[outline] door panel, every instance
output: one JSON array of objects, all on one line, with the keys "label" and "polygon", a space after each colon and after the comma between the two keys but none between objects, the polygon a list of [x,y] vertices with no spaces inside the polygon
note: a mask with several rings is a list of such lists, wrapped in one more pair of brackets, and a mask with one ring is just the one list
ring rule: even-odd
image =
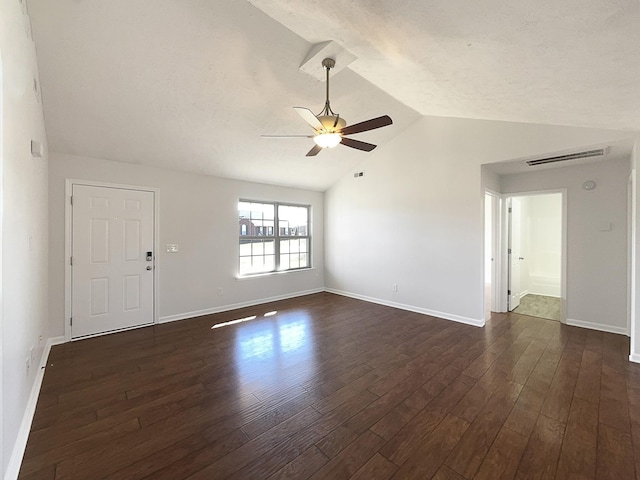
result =
[{"label": "door panel", "polygon": [[521,278],[521,219],[520,198],[512,198],[509,205],[508,215],[509,221],[509,235],[508,239],[509,257],[509,282],[508,310],[512,311],[519,306],[520,301],[521,287],[520,276]]},{"label": "door panel", "polygon": [[154,286],[153,261],[146,261],[146,252],[153,251],[154,239],[154,192],[82,185],[73,185],[72,230],[72,315],[71,337],[75,338],[153,323],[153,304]]}]

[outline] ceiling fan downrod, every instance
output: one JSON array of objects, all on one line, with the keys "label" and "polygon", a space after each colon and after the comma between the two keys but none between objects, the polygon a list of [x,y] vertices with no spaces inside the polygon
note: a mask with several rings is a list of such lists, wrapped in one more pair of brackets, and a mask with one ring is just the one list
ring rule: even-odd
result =
[{"label": "ceiling fan downrod", "polygon": [[[339,118],[339,114],[334,113],[330,107],[329,90],[329,75],[330,69],[335,67],[335,60],[331,58],[326,58],[322,61],[322,65],[326,71],[326,99],[324,109],[316,116],[333,116]],[[336,123],[337,125],[337,118]]]}]

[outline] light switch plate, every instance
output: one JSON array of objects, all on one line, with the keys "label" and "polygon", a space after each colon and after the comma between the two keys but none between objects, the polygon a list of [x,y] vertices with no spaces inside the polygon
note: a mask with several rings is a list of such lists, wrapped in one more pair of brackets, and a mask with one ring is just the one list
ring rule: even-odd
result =
[{"label": "light switch plate", "polygon": [[175,253],[179,252],[179,245],[177,244],[167,244],[166,247],[166,252],[169,253]]}]

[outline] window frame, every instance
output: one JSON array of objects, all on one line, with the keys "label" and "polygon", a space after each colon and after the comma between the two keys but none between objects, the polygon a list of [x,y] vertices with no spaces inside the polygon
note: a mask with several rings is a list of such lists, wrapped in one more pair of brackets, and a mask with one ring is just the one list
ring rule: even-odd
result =
[{"label": "window frame", "polygon": [[[252,200],[244,198],[238,199],[237,217],[240,225],[241,220],[239,204],[243,202],[247,203],[273,206],[274,210],[273,229],[273,235],[242,235],[242,226],[237,230],[238,236],[238,253],[237,255],[238,277],[243,278],[276,274],[312,269],[312,243],[311,226],[312,206],[308,204],[301,204],[288,202],[272,201]],[[248,256],[242,256],[240,248],[242,240],[250,240],[263,241],[267,239],[273,239],[274,243],[274,266],[273,270],[251,273],[241,273],[240,268],[240,263],[242,258]],[[306,235],[281,235],[280,230],[279,207],[288,207],[305,208],[307,215],[306,224],[307,230]],[[307,265],[303,267],[296,267],[284,269],[280,269],[281,265],[281,241],[286,240],[298,240],[300,239],[306,239],[307,247]],[[253,258],[252,254],[249,258]]]}]

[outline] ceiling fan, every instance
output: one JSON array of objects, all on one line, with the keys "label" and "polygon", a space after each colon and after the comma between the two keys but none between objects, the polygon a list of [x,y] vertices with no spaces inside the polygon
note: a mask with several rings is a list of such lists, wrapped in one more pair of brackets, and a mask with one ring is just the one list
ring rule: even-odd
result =
[{"label": "ceiling fan", "polygon": [[322,61],[322,65],[326,70],[326,101],[323,110],[317,115],[307,108],[303,107],[293,107],[296,111],[316,132],[312,135],[262,135],[266,138],[312,138],[316,144],[305,156],[316,156],[323,148],[332,148],[340,144],[356,149],[368,152],[374,149],[376,145],[346,137],[346,136],[384,127],[393,123],[391,118],[387,115],[382,116],[348,126],[345,120],[338,114],[334,113],[330,106],[329,93],[329,70],[335,66],[335,59],[326,58]]}]

